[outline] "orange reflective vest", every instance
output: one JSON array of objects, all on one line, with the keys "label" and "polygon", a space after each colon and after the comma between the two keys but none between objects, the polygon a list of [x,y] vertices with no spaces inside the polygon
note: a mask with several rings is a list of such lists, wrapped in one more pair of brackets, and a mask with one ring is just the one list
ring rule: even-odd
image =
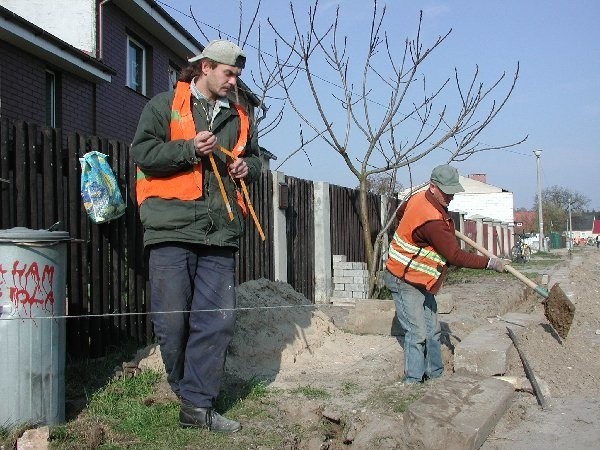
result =
[{"label": "orange reflective vest", "polygon": [[[141,169],[137,168],[136,185],[136,198],[139,206],[147,197],[158,197],[166,199],[195,200],[202,196],[202,166],[200,161],[187,170],[165,177],[154,177],[146,175]],[[186,140],[193,139],[197,133],[191,109],[191,102],[190,83],[177,82],[171,109],[170,134],[170,140]],[[240,119],[240,130],[237,142],[231,151],[237,157],[243,154],[247,141],[249,126],[249,118],[244,109],[239,104],[231,102],[237,111]]]},{"label": "orange reflective vest", "polygon": [[431,246],[420,247],[415,244],[413,238],[413,232],[420,226],[432,220],[444,220],[453,231],[454,227],[451,219],[445,219],[441,212],[432,205],[425,197],[426,191],[422,191],[409,198],[404,214],[399,223],[389,247],[389,255],[385,266],[392,274],[411,284],[423,287],[428,291],[432,288],[445,271],[446,259],[435,251]]}]

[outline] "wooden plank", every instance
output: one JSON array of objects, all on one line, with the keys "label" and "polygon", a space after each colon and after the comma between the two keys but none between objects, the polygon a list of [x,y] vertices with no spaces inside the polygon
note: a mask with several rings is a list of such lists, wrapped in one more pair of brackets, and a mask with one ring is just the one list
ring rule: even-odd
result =
[{"label": "wooden plank", "polygon": [[46,128],[42,130],[42,153],[43,175],[42,212],[42,227],[46,229],[54,224],[58,219],[58,215],[56,209],[58,203],[57,194],[57,187],[56,158],[55,145],[53,137],[53,130]]},{"label": "wooden plank", "polygon": [[14,192],[13,168],[12,170],[11,146],[9,142],[10,126],[8,120],[4,118],[0,120],[0,178],[8,181],[0,181],[0,226],[4,229],[11,228],[13,223],[13,216],[11,213],[14,209],[12,200]]},{"label": "wooden plank", "polygon": [[[117,248],[116,250],[118,261],[117,275],[119,280],[116,305],[120,313],[126,313],[127,305],[127,267],[126,258],[127,238],[127,215],[131,213],[131,208],[127,206],[125,215],[119,219],[119,223],[117,239]],[[128,168],[127,160],[128,156],[127,151],[127,146],[119,142],[114,142],[118,161],[116,173],[119,187],[123,196],[125,202],[127,202],[127,166]],[[121,339],[127,339],[127,316],[121,315],[118,320],[119,334]]]},{"label": "wooden plank", "polygon": [[[67,307],[68,315],[72,317],[81,315],[83,310],[82,306],[83,298],[82,273],[83,269],[82,258],[82,244],[72,244],[70,248],[69,268],[68,272],[67,295],[68,300]],[[82,239],[79,213],[81,201],[77,178],[71,175],[67,179],[67,196],[68,213],[67,226],[71,237]],[[83,334],[81,319],[69,319],[66,324],[67,340],[67,352],[76,358],[88,355],[83,349],[85,340],[87,336]],[[76,174],[79,166],[76,135],[68,135],[66,141],[66,152],[67,174]]]},{"label": "wooden plank", "polygon": [[14,182],[16,194],[16,221],[15,226],[30,227],[30,218],[28,213],[29,197],[29,185],[27,181],[29,177],[29,173],[27,165],[27,158],[28,154],[27,150],[26,127],[24,122],[20,121],[15,124],[14,130],[15,132],[15,173]]},{"label": "wooden plank", "polygon": [[[127,254],[128,284],[127,288],[128,306],[127,312],[132,313],[136,311],[137,305],[137,274],[138,270],[137,263],[138,256],[137,239],[138,208],[135,199],[135,190],[131,188],[126,200],[127,204],[126,214],[127,230]],[[138,318],[135,316],[128,316],[128,332],[130,338],[138,339]],[[133,188],[135,184],[135,167],[130,159],[128,162],[128,185]]]},{"label": "wooden plank", "polygon": [[[82,255],[81,262],[82,270],[81,274],[82,292],[81,300],[82,304],[81,314],[88,314],[93,312],[91,301],[91,265],[90,265],[92,249],[90,221],[81,199],[81,168],[78,158],[77,159],[76,178],[78,197],[77,203],[81,237],[85,242],[82,246]],[[93,357],[92,348],[93,343],[92,330],[92,322],[90,318],[81,319],[81,327],[83,339],[83,355],[86,357]],[[76,135],[76,152],[77,158],[82,156],[86,151],[86,139],[80,135]]]},{"label": "wooden plank", "polygon": [[38,157],[37,138],[37,126],[31,123],[26,126],[27,140],[28,170],[28,180],[29,200],[28,205],[29,227],[33,229],[41,229],[40,220],[41,213],[39,214],[41,206],[42,206],[38,200],[40,192],[38,191],[38,187],[40,184],[38,178]]}]

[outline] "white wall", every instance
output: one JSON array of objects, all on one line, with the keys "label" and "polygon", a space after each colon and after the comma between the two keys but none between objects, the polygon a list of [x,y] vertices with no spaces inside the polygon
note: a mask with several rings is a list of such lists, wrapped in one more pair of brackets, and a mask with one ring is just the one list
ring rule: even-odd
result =
[{"label": "white wall", "polygon": [[464,213],[467,219],[474,215],[491,219],[495,222],[499,222],[513,224],[513,194],[509,192],[469,193],[464,192],[455,195],[449,206],[449,211],[459,211]]},{"label": "white wall", "polygon": [[0,0],[0,5],[76,48],[92,55],[96,54],[96,34],[95,1],[91,0]]}]

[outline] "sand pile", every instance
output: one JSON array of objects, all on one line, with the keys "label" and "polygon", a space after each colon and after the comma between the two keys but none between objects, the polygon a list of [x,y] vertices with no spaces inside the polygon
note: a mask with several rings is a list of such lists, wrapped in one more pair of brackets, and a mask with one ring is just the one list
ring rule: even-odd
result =
[{"label": "sand pile", "polygon": [[237,289],[237,306],[240,310],[237,315],[236,332],[227,359],[226,367],[228,372],[244,379],[255,377],[262,379],[273,379],[278,372],[295,363],[298,356],[321,346],[327,337],[337,333],[337,329],[326,315],[317,309],[301,294],[297,292],[287,283],[258,279],[241,284]]},{"label": "sand pile", "polygon": [[[237,287],[237,317],[235,334],[229,349],[226,364],[226,371],[230,374],[243,379],[248,380],[254,377],[267,380],[275,377],[279,371],[294,364],[298,356],[321,346],[325,339],[338,331],[329,318],[287,283],[275,282],[265,279],[260,279],[243,283]],[[159,346],[153,345],[140,350],[133,361],[143,370],[151,369],[164,373]]]}]

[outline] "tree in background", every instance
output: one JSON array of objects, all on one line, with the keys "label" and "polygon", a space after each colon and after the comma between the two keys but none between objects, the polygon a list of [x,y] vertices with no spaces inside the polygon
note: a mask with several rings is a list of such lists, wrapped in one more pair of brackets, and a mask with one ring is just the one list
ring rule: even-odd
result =
[{"label": "tree in background", "polygon": [[[570,203],[572,215],[576,215],[582,213],[590,200],[582,194],[560,186],[554,185],[542,190],[542,199],[543,221],[546,227],[550,232],[554,231],[561,232],[568,229],[568,212]],[[534,207],[537,212],[538,205],[538,197],[536,193],[534,200]],[[534,230],[539,231],[539,226],[536,222]]]},{"label": "tree in background", "polygon": [[[407,169],[406,185],[413,188],[410,167],[432,152],[445,152],[447,162],[462,161],[479,152],[508,148],[522,143],[527,137],[511,143],[493,146],[480,143],[481,133],[495,119],[510,97],[517,81],[519,69],[518,64],[510,79],[503,73],[487,85],[480,80],[478,66],[474,67],[473,73],[464,79],[455,67],[453,75],[430,87],[424,74],[427,70],[426,62],[450,35],[451,30],[426,44],[421,37],[422,12],[417,23],[415,37],[396,40],[400,33],[395,23],[387,33],[385,21],[386,6],[380,9],[377,0],[373,1],[372,13],[361,28],[368,31],[364,42],[354,42],[357,32],[350,36],[340,36],[341,20],[340,3],[334,13],[319,10],[319,1],[315,0],[307,12],[298,12],[290,1],[292,27],[282,27],[270,19],[269,23],[276,36],[277,55],[286,55],[285,59],[277,59],[280,76],[279,83],[287,103],[309,129],[342,158],[347,167],[357,179],[359,188],[359,213],[369,272],[370,295],[374,291],[376,271],[380,268],[383,237],[392,223],[394,214],[373,241],[368,214],[369,180],[378,175],[396,171],[401,168]],[[363,49],[363,58],[350,58],[347,51],[350,46]],[[504,82],[508,83],[504,92],[497,94]],[[295,75],[290,77],[290,63]],[[313,104],[308,107],[304,103],[308,100]],[[332,117],[340,118],[335,124]]]}]

